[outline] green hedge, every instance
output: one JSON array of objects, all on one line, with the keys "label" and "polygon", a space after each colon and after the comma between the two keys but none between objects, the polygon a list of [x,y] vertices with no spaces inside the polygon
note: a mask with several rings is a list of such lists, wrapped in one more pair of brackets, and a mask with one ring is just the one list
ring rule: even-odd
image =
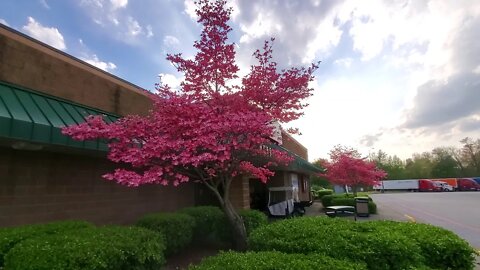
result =
[{"label": "green hedge", "polygon": [[423,255],[426,259],[426,265],[434,269],[472,269],[474,251],[465,240],[462,239],[452,232],[445,229],[426,224],[388,221],[363,222],[357,226],[367,230],[378,230],[389,231],[393,230],[406,236],[419,245]]},{"label": "green hedge", "polygon": [[27,239],[41,235],[48,234],[53,234],[65,231],[81,229],[82,228],[93,227],[93,225],[87,222],[83,221],[58,221],[60,222],[55,222],[43,224],[26,225],[24,226],[16,227],[0,228],[0,269],[4,264],[4,258],[7,253],[17,244]]},{"label": "green hedge", "polygon": [[331,195],[333,194],[333,190],[327,189],[323,189],[325,190],[319,190],[313,191],[313,192],[315,199],[321,199],[325,196],[327,195]]},{"label": "green hedge", "polygon": [[262,212],[257,210],[241,210],[239,213],[244,222],[247,234],[248,236],[254,230],[268,224],[268,219],[266,215]]},{"label": "green hedge", "polygon": [[89,270],[98,269],[102,270],[127,269],[158,269],[165,263],[164,252],[165,248],[163,236],[159,233],[137,227],[112,227],[88,228],[75,231],[67,231],[51,235],[43,235],[23,241],[15,246],[7,255],[5,259],[5,270],[15,269],[30,270],[42,270],[85,269]]},{"label": "green hedge", "polygon": [[177,253],[183,249],[192,242],[195,225],[195,219],[189,215],[180,213],[158,213],[146,215],[137,222],[137,226],[143,227],[155,231],[163,233],[166,240],[166,250],[165,252],[167,256]]},{"label": "green hedge", "polygon": [[342,219],[333,219],[321,217],[310,217],[286,220],[270,224],[254,231],[249,238],[249,248],[256,251],[269,251],[274,250],[289,253],[302,253],[306,254],[313,253],[329,256],[339,259],[348,259],[366,263],[369,269],[408,269],[414,267],[424,270],[426,266],[438,269],[473,269],[474,251],[466,242],[454,234],[445,230],[431,226],[410,223],[375,221],[360,223]]},{"label": "green hedge", "polygon": [[322,270],[329,270],[333,269],[340,270],[361,270],[366,268],[364,264],[333,259],[328,257],[314,254],[310,255],[296,254],[286,254],[278,252],[248,252],[244,253],[234,252],[223,252],[216,256],[206,258],[198,265],[189,267],[190,270],[270,270],[274,269],[297,270],[309,270],[313,269]]},{"label": "green hedge", "polygon": [[[340,205],[355,206],[355,199],[353,198],[338,197],[334,197],[331,202],[331,205]],[[375,203],[373,201],[369,201],[368,204],[369,213],[372,214],[376,214],[377,212],[377,207]]]},{"label": "green hedge", "polygon": [[225,234],[225,232],[221,233],[220,230],[225,230],[224,226],[228,223],[226,219],[225,215],[219,207],[211,206],[198,206],[194,207],[190,207],[186,208],[180,210],[179,213],[183,213],[195,218],[194,236],[196,240],[221,240]]},{"label": "green hedge", "polygon": [[[195,220],[194,234],[196,239],[201,241],[210,240],[230,243],[232,240],[232,233],[230,225],[224,213],[219,207],[211,206],[198,206],[196,207],[191,207],[180,210],[179,212],[192,216]],[[245,227],[248,234],[255,229],[261,226],[268,224],[268,217],[263,213],[256,210],[240,210],[239,214],[244,221]]]}]

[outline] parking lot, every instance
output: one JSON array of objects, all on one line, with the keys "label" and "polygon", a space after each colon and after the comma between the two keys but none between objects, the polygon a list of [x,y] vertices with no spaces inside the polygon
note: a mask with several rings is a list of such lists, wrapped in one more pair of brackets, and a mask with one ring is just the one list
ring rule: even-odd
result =
[{"label": "parking lot", "polygon": [[463,192],[423,193],[395,193],[373,194],[371,196],[377,204],[379,213],[374,219],[381,218],[399,220],[409,220],[418,222],[427,223],[445,228],[454,232],[469,242],[476,250],[480,249],[480,192]]}]

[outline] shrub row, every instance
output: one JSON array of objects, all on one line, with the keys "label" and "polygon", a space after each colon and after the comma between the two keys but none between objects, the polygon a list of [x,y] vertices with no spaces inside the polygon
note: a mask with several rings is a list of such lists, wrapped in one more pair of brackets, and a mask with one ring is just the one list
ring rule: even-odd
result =
[{"label": "shrub row", "polygon": [[[321,200],[323,207],[327,207],[336,205],[340,205],[355,206],[355,200],[353,194],[333,194],[331,195],[327,195],[323,196]],[[368,206],[370,215],[371,214],[376,214],[377,212],[377,206],[369,196],[369,202]]]},{"label": "shrub row", "polygon": [[244,253],[232,252],[223,252],[216,256],[204,259],[199,265],[189,267],[190,270],[269,270],[274,269],[297,270],[309,270],[313,269],[324,270],[329,270],[333,269],[340,270],[359,270],[366,269],[365,265],[361,263],[351,262],[339,260],[320,255],[286,254],[278,252],[248,252]]},{"label": "shrub row", "polygon": [[167,256],[177,253],[182,250],[192,242],[195,225],[195,219],[187,214],[177,213],[158,213],[156,214],[150,214],[145,216],[138,221],[136,225],[142,227],[161,233],[164,235],[166,242],[166,250],[165,252]]},{"label": "shrub row", "polygon": [[[179,252],[191,243],[194,238],[196,241],[205,242],[232,243],[233,239],[230,225],[225,215],[220,208],[212,206],[200,206],[185,208],[176,213],[165,213],[151,214],[144,217],[139,220],[136,225],[142,227],[163,233],[166,240],[166,255],[168,256]],[[243,210],[239,212],[245,224],[247,235],[252,231],[257,228],[267,224],[267,218],[262,212],[254,210]]]},{"label": "shrub row", "polygon": [[249,238],[249,246],[252,251],[278,251],[288,253],[299,253],[308,254],[313,253],[340,259],[346,259],[366,263],[368,269],[409,269],[413,268],[424,269],[428,267],[436,269],[473,269],[474,257],[474,250],[463,240],[456,235],[446,230],[428,225],[387,221],[374,221],[362,223],[352,222],[348,220],[315,217],[311,218],[300,218],[281,221],[265,226],[254,231]]},{"label": "shrub row", "polygon": [[59,221],[61,222],[56,222],[41,224],[28,225],[16,227],[0,228],[0,269],[4,264],[4,258],[9,251],[16,245],[24,240],[32,238],[43,235],[49,235],[71,230],[76,230],[84,228],[91,228],[94,226],[88,222],[82,221]]},{"label": "shrub row", "polygon": [[15,246],[5,257],[5,270],[14,269],[30,270],[91,269],[158,269],[166,262],[163,254],[165,247],[162,235],[152,231],[137,227],[131,227],[109,226],[111,227],[88,228],[60,233],[40,236],[23,241]]},{"label": "shrub row", "polygon": [[331,195],[333,194],[333,190],[328,189],[324,189],[322,190],[318,190],[312,191],[315,198],[315,199],[319,199],[319,200],[326,195]]}]

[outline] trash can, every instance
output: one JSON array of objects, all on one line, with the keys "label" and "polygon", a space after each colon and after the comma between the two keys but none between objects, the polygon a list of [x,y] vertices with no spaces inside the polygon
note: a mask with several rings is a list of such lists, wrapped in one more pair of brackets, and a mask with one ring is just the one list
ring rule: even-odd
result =
[{"label": "trash can", "polygon": [[355,208],[357,216],[362,217],[369,217],[369,207],[368,209],[369,198],[367,197],[355,197]]}]

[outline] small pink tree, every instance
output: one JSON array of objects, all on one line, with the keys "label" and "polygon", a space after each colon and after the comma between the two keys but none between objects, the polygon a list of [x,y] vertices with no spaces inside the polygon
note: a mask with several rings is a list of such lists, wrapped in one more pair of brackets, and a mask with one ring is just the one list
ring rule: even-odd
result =
[{"label": "small pink tree", "polygon": [[330,157],[331,161],[325,162],[324,165],[327,170],[325,176],[333,183],[344,186],[345,185],[351,186],[355,197],[357,194],[357,188],[360,186],[373,186],[380,180],[387,176],[386,172],[376,167],[376,164],[361,157],[357,150],[340,146],[336,146],[330,153]]},{"label": "small pink tree", "polygon": [[275,173],[271,170],[280,164],[286,164],[293,159],[284,152],[268,148],[267,145],[272,143],[272,122],[277,121],[285,123],[300,117],[305,106],[304,99],[312,95],[308,85],[317,66],[313,64],[306,68],[294,68],[278,71],[276,63],[272,61],[272,40],[266,42],[262,50],[258,50],[253,54],[259,63],[251,67],[249,74],[239,80],[237,74],[239,69],[235,63],[235,45],[227,42],[227,34],[232,30],[227,23],[232,10],[226,7],[226,1],[220,0],[213,1],[199,0],[196,11],[198,22],[204,26],[199,39],[193,45],[197,52],[193,59],[184,59],[181,54],[168,55],[167,59],[186,77],[178,90],[165,85],[156,85],[157,94],[150,94],[154,107],[148,116],[129,115],[109,125],[99,116],[89,118],[85,123],[64,128],[62,132],[78,140],[103,138],[108,140],[109,149],[108,158],[121,166],[103,177],[131,187],[147,184],[177,185],[191,181],[201,182],[216,196],[232,227],[238,249],[246,249],[246,232],[243,222],[229,200],[232,181],[238,176],[245,175],[265,181]]}]

